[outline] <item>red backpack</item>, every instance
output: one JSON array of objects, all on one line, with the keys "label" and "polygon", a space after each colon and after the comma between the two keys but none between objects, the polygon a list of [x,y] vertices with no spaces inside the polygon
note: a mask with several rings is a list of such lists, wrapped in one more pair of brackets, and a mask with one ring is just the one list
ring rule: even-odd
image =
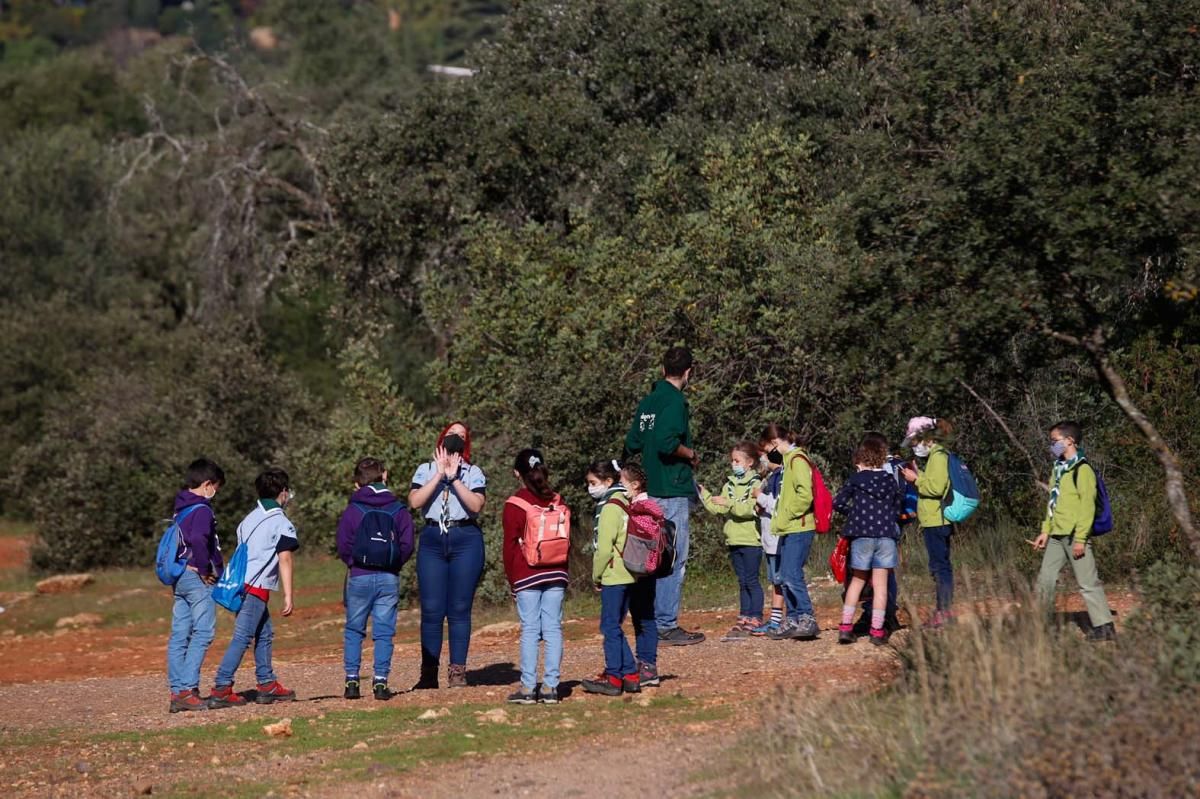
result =
[{"label": "red backpack", "polygon": [[[823,534],[830,531],[833,512],[833,496],[827,487],[822,474],[815,464],[802,452],[796,451],[795,456],[803,459],[810,469],[812,477],[813,503],[811,511],[815,517],[815,532]],[[807,511],[802,518],[808,517]]]},{"label": "red backpack", "polygon": [[563,502],[560,495],[555,495],[548,507],[534,505],[515,495],[506,500],[526,513],[525,529],[518,542],[529,566],[534,567],[564,566],[568,561],[570,542],[570,509]]}]

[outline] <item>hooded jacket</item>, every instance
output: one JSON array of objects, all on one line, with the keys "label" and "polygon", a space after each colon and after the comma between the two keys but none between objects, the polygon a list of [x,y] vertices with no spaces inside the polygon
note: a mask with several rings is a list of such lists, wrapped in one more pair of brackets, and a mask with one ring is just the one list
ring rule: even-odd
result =
[{"label": "hooded jacket", "polygon": [[[353,551],[355,535],[365,513],[356,504],[374,508],[384,507],[398,500],[384,483],[373,483],[354,490],[350,498],[350,502],[340,517],[336,534],[336,545],[339,558],[350,568],[350,577],[377,573],[382,570],[369,569],[353,565]],[[393,515],[402,561],[407,561],[414,551],[414,533],[412,519],[406,507],[401,502]]]},{"label": "hooded jacket", "polygon": [[655,498],[695,497],[693,470],[690,462],[673,454],[680,445],[692,447],[690,432],[690,411],[684,394],[666,379],[655,382],[651,392],[640,402],[625,441],[625,448],[628,453],[641,453],[643,466],[647,479],[647,494]]},{"label": "hooded jacket", "polygon": [[191,511],[180,525],[184,551],[187,556],[187,565],[197,571],[200,576],[220,575],[224,569],[223,559],[216,533],[216,523],[209,499],[184,488],[176,496],[174,502],[174,511],[176,515],[189,506],[198,505],[204,506]]},{"label": "hooded jacket", "polygon": [[750,471],[742,477],[730,475],[721,495],[727,500],[727,505],[720,505],[713,502],[714,495],[706,490],[700,496],[701,502],[709,512],[726,517],[724,532],[727,546],[761,546],[761,539],[758,527],[757,504],[752,492],[762,482],[756,473]]},{"label": "hooded jacket", "polygon": [[896,522],[901,510],[903,495],[895,477],[883,469],[858,471],[840,489],[834,499],[834,509],[847,517],[841,536],[848,538],[899,538],[899,528]]}]

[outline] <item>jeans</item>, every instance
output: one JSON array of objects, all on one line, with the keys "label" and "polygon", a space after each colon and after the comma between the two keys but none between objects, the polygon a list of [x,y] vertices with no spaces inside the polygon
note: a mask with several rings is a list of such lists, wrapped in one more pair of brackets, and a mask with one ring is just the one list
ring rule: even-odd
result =
[{"label": "jeans", "polygon": [[761,620],[763,604],[763,590],[758,578],[762,559],[762,548],[758,546],[728,546],[731,563],[739,584],[739,617]]},{"label": "jeans", "polygon": [[386,681],[390,673],[399,597],[399,575],[383,572],[349,577],[345,592],[346,619],[344,633],[344,663],[345,673],[348,678],[358,678],[368,616],[372,624],[374,670],[373,675],[376,680]]},{"label": "jeans", "polygon": [[[638,672],[638,662],[656,666],[657,658],[658,632],[655,619],[656,580],[644,579],[631,584],[608,586],[601,587],[600,631],[603,635],[603,648],[605,659],[605,674],[619,678]],[[630,614],[635,635],[636,661],[621,628],[626,613]]]},{"label": "jeans", "polygon": [[211,597],[211,587],[204,583],[197,573],[188,568],[173,587],[174,601],[171,630],[167,651],[168,678],[170,689],[173,694],[199,687],[201,665],[215,634],[215,604]]},{"label": "jeans", "polygon": [[421,614],[420,632],[423,667],[436,666],[440,659],[443,639],[443,622],[448,622],[450,664],[466,666],[471,630],[471,613],[475,592],[484,567],[484,546],[482,532],[478,526],[451,527],[444,536],[437,525],[426,525],[421,532],[417,557],[417,572]]},{"label": "jeans", "polygon": [[661,506],[666,519],[674,523],[676,532],[676,565],[673,574],[657,579],[655,606],[655,613],[657,629],[665,633],[678,627],[678,618],[690,542],[689,519],[692,500],[687,497],[653,498]]},{"label": "jeans", "polygon": [[1051,537],[1046,546],[1037,582],[1038,595],[1043,602],[1052,608],[1059,574],[1064,565],[1069,564],[1080,588],[1092,626],[1097,627],[1110,623],[1113,619],[1104,590],[1099,578],[1091,541],[1086,543],[1084,556],[1076,561],[1073,555],[1073,539],[1069,536]]},{"label": "jeans", "polygon": [[241,608],[236,617],[231,640],[218,668],[215,679],[215,686],[229,686],[233,684],[235,673],[248,647],[253,643],[256,681],[258,685],[266,685],[277,680],[272,668],[272,651],[273,631],[267,603],[255,595],[246,594]]},{"label": "jeans", "polygon": [[788,620],[795,621],[804,615],[812,616],[814,612],[806,582],[804,569],[814,538],[814,532],[796,532],[780,536],[778,553],[780,561],[781,586],[784,596]]},{"label": "jeans", "polygon": [[520,650],[521,685],[524,690],[533,691],[536,681],[539,641],[545,641],[543,687],[548,690],[558,686],[560,679],[560,667],[563,651],[562,620],[562,605],[566,590],[562,585],[544,588],[529,588],[516,593],[516,607],[521,624]]},{"label": "jeans", "polygon": [[781,586],[781,577],[779,565],[779,558],[778,551],[775,553],[765,553],[765,558],[767,566],[766,570],[768,583],[776,587]]},{"label": "jeans", "polygon": [[954,529],[950,524],[936,527],[927,527],[922,530],[928,556],[930,572],[935,581],[936,591],[936,606],[938,611],[946,611],[951,608],[953,600],[953,571],[951,563],[951,536]]}]

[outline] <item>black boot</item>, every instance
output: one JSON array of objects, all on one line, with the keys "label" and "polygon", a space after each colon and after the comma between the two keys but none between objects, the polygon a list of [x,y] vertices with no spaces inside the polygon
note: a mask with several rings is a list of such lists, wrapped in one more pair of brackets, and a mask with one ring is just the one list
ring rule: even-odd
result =
[{"label": "black boot", "polygon": [[1116,639],[1115,625],[1110,622],[1099,626],[1090,628],[1086,636],[1088,641],[1095,642],[1112,641]]},{"label": "black boot", "polygon": [[413,690],[434,689],[439,688],[438,674],[439,668],[438,660],[426,657],[422,657],[419,681],[413,686]]}]

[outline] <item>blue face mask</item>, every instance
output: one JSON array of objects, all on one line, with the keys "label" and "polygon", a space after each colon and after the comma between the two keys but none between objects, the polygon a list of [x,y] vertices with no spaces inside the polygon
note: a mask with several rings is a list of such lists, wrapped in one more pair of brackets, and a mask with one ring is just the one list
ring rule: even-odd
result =
[{"label": "blue face mask", "polygon": [[740,477],[744,476],[746,472],[746,467],[739,464],[735,464],[731,466],[732,472],[735,476]]},{"label": "blue face mask", "polygon": [[1059,440],[1051,443],[1050,452],[1055,459],[1060,459],[1064,454],[1067,447],[1067,442],[1064,440]]}]

